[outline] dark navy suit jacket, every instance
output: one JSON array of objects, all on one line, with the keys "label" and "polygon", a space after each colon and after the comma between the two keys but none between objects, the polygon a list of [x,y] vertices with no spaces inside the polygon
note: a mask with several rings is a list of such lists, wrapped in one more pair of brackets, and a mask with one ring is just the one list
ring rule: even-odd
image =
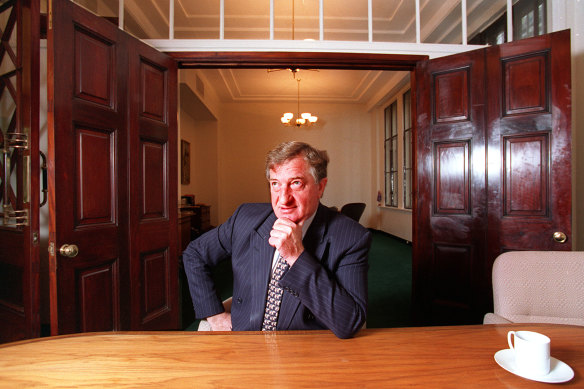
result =
[{"label": "dark navy suit jacket", "polygon": [[[304,251],[291,268],[285,273],[280,282],[284,292],[277,326],[278,330],[330,329],[340,338],[352,337],[366,321],[368,254],[372,237],[368,230],[349,218],[320,204],[314,219],[303,239]],[[231,257],[234,281],[231,313],[232,329],[257,331],[261,329],[268,285],[275,248],[269,245],[268,240],[276,218],[270,203],[262,204],[244,204],[223,224],[191,242],[183,254],[183,259],[195,311],[197,318],[203,318],[223,312],[224,308],[215,290],[211,277],[211,269],[221,261]]]}]

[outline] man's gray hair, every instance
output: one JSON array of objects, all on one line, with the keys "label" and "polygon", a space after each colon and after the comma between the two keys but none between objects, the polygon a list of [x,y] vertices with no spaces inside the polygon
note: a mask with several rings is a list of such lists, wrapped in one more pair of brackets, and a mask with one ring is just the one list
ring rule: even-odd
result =
[{"label": "man's gray hair", "polygon": [[314,177],[316,183],[327,177],[327,167],[329,160],[328,153],[324,150],[319,150],[306,143],[297,141],[291,141],[282,143],[269,152],[266,157],[266,166],[265,171],[267,180],[270,180],[270,170],[298,156],[302,156],[309,166],[311,175]]}]

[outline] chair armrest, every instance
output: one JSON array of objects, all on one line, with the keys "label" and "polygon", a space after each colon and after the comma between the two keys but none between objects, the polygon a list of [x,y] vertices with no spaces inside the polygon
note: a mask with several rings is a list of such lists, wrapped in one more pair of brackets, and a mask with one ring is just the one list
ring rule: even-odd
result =
[{"label": "chair armrest", "polygon": [[505,318],[494,313],[486,313],[484,317],[483,324],[506,324],[513,323],[513,322]]}]

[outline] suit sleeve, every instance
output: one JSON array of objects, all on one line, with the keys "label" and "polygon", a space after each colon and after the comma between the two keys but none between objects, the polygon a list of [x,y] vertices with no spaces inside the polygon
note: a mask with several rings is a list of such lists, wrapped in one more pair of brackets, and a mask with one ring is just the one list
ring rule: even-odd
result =
[{"label": "suit sleeve", "polygon": [[[366,321],[367,301],[367,287],[368,253],[371,242],[371,232],[354,229],[336,237],[335,242],[329,242],[329,262],[328,267],[323,266],[312,254],[304,251],[295,263],[286,273],[280,281],[280,285],[287,291],[301,300],[302,304],[312,312],[316,319],[330,329],[338,338],[349,338],[358,332]],[[346,242],[354,242],[347,246]]]},{"label": "suit sleeve", "polygon": [[225,223],[214,229],[204,234],[189,244],[183,254],[183,260],[185,271],[187,278],[196,318],[200,319],[224,312],[224,308],[215,287],[212,277],[212,269],[220,262],[227,259],[231,256],[231,248],[233,225],[239,209]]}]

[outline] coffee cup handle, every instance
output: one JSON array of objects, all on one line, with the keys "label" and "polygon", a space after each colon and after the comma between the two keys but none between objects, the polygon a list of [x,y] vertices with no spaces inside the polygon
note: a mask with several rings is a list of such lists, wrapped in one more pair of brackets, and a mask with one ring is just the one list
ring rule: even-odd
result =
[{"label": "coffee cup handle", "polygon": [[513,343],[511,337],[515,335],[515,331],[509,331],[507,336],[508,344],[510,349],[514,349]]}]

